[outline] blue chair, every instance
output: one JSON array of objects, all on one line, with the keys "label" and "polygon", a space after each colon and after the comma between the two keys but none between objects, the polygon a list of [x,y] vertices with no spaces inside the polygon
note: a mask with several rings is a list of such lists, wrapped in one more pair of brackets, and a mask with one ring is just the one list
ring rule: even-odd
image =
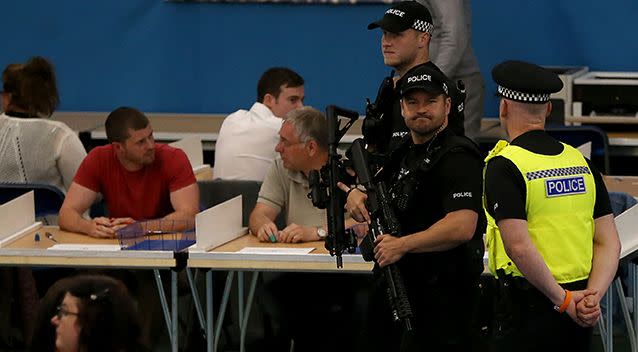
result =
[{"label": "blue chair", "polygon": [[20,183],[0,183],[0,203],[3,204],[16,198],[30,191],[34,191],[35,211],[35,217],[44,217],[48,215],[57,215],[63,203],[65,196],[63,192],[55,186],[44,184]]},{"label": "blue chair", "polygon": [[591,141],[591,159],[598,170],[604,174],[610,174],[609,143],[607,134],[601,129],[595,126],[546,126],[546,130],[548,134],[566,144],[577,147]]}]

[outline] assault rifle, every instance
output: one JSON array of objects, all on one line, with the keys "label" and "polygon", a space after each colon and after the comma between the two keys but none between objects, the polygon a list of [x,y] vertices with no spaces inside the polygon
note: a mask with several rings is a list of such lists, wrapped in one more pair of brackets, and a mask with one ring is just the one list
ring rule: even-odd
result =
[{"label": "assault rifle", "polygon": [[[346,132],[358,118],[359,113],[330,105],[326,109],[328,128],[328,138],[329,152],[327,164],[322,167],[320,171],[314,170],[310,171],[309,176],[310,194],[308,195],[312,200],[314,206],[321,209],[327,209],[327,218],[328,234],[325,240],[325,246],[332,256],[336,256],[337,267],[342,269],[343,265],[342,253],[346,251],[353,254],[356,250],[357,244],[355,235],[351,231],[346,231],[344,221],[345,193],[338,188],[337,183],[342,182],[347,184],[354,183],[348,180],[353,178],[346,173],[346,167],[337,150],[339,142]],[[340,128],[340,117],[344,117],[348,120],[344,126]]]},{"label": "assault rifle", "polygon": [[[374,261],[374,243],[377,237],[383,234],[389,234],[396,237],[401,237],[400,225],[391,206],[385,184],[382,180],[374,181],[371,176],[368,161],[368,155],[362,139],[356,139],[350,150],[350,156],[360,184],[365,186],[367,196],[366,207],[370,215],[371,222],[368,227],[368,232],[360,245],[361,252],[365,261]],[[410,320],[412,316],[412,312],[407,293],[400,271],[396,263],[380,268],[387,283],[387,293],[394,321],[402,321],[409,332],[412,328]]]}]

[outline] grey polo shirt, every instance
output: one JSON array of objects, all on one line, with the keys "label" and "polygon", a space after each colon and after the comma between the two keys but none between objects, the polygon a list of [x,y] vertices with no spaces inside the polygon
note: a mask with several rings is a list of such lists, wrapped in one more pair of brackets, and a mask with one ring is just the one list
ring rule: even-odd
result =
[{"label": "grey polo shirt", "polygon": [[294,223],[301,226],[321,226],[326,224],[326,211],[314,207],[311,200],[307,196],[310,191],[307,177],[303,173],[290,171],[283,166],[283,162],[280,158],[276,158],[267,172],[259,193],[257,202],[271,206],[283,213],[286,220],[286,224]]}]

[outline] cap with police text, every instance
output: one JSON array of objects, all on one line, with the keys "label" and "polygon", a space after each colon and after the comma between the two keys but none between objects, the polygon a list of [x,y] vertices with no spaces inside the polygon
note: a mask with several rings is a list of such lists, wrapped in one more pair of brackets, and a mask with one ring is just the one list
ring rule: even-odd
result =
[{"label": "cap with police text", "polygon": [[510,60],[501,63],[495,66],[492,71],[492,75],[493,79],[498,85],[497,91],[500,96],[507,99],[525,103],[541,104],[549,101],[551,93],[559,92],[564,85],[556,73],[537,65],[521,61]]},{"label": "cap with police text", "polygon": [[425,6],[415,1],[404,1],[395,5],[386,11],[382,18],[368,25],[369,30],[380,27],[384,30],[394,33],[399,33],[411,28],[423,32],[431,33],[433,27],[431,14]]},{"label": "cap with police text", "polygon": [[421,66],[408,72],[402,79],[402,83],[400,87],[400,95],[403,97],[408,93],[415,90],[424,90],[431,93],[449,95],[446,79],[440,72],[426,65]]}]

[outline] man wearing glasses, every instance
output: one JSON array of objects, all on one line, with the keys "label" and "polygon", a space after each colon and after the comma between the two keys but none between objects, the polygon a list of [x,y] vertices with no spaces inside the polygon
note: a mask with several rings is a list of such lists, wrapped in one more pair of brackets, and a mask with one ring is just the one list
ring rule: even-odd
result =
[{"label": "man wearing glasses", "polygon": [[[287,114],[279,132],[279,141],[275,150],[281,157],[274,160],[264,179],[256,205],[250,216],[249,226],[252,234],[263,242],[283,242],[290,243],[319,241],[326,237],[326,211],[314,207],[307,195],[310,191],[308,175],[311,170],[319,170],[328,160],[328,131],[326,117],[319,111],[309,106],[291,111]],[[364,295],[362,280],[368,280],[366,275],[358,276],[339,274],[278,273],[264,273],[264,287],[260,294],[264,309],[273,320],[275,331],[275,341],[271,342],[267,350],[283,350],[289,348],[286,344],[292,337],[296,351],[320,351],[335,350],[333,341],[339,341],[340,350],[348,351],[354,349],[352,331],[357,331],[362,314],[357,311],[357,291]],[[336,332],[328,339],[317,339],[317,331],[322,331],[328,325]],[[279,213],[283,213],[287,226],[280,230],[274,222]],[[341,295],[332,295],[335,286],[339,288]],[[354,221],[349,218],[345,226]],[[301,305],[309,308],[300,310]]]},{"label": "man wearing glasses", "polygon": [[[249,226],[252,234],[264,242],[305,242],[322,240],[326,235],[326,212],[313,206],[311,200],[307,196],[310,191],[308,179],[308,175],[311,170],[318,170],[328,161],[327,123],[323,114],[314,108],[304,107],[288,113],[279,133],[279,141],[274,150],[281,156],[275,160],[266,174],[264,181],[261,187],[256,205],[250,216]],[[274,222],[277,216],[283,212],[287,227],[279,230]]]}]

